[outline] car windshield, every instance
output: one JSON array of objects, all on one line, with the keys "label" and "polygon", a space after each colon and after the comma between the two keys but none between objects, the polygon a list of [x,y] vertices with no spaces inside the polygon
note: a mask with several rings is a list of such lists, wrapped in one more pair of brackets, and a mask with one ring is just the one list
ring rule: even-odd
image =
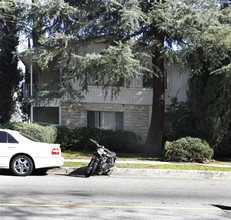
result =
[{"label": "car windshield", "polygon": [[29,136],[22,133],[20,133],[22,136],[31,141],[37,142],[39,141],[35,139],[30,137]]}]

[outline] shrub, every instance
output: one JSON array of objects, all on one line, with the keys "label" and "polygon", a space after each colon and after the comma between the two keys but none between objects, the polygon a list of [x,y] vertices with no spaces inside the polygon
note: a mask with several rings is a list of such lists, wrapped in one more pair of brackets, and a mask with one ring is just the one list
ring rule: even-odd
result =
[{"label": "shrub", "polygon": [[210,147],[206,141],[202,141],[201,139],[197,138],[185,137],[187,138],[182,138],[172,142],[168,142],[168,140],[165,144],[165,158],[167,161],[188,162],[204,162],[212,159],[214,152]]},{"label": "shrub", "polygon": [[128,131],[120,131],[104,130],[95,128],[91,129],[85,128],[80,128],[80,129],[61,126],[62,127],[57,127],[58,131],[57,138],[56,142],[60,144],[63,151],[64,150],[95,150],[96,146],[89,140],[92,139],[98,140],[99,144],[103,145],[111,150],[116,151],[121,151],[119,152],[127,151],[128,149],[131,145],[135,145],[138,139],[135,133]]},{"label": "shrub", "polygon": [[24,123],[9,123],[4,125],[0,125],[1,128],[16,130],[21,132],[36,140],[41,142],[52,143],[59,143],[62,150],[82,150],[86,151],[91,150],[95,150],[96,146],[89,139],[94,139],[98,141],[102,145],[113,151],[118,151],[123,152],[130,151],[131,146],[136,146],[138,139],[137,135],[135,133],[128,131],[120,131],[104,130],[95,128],[91,129],[85,128],[73,128],[64,126],[56,127],[52,125],[48,124]]},{"label": "shrub", "polygon": [[195,116],[192,111],[191,111],[187,102],[178,102],[177,98],[175,97],[171,99],[171,104],[167,106],[167,113],[166,113],[168,120],[169,120],[171,129],[170,133],[166,133],[166,139],[169,141],[176,140],[180,138],[189,136],[192,137],[199,137],[200,133],[196,127],[196,120]]},{"label": "shrub", "polygon": [[0,126],[3,128],[7,129],[16,130],[23,133],[36,140],[40,142],[53,143],[55,143],[57,136],[57,129],[53,125],[47,124],[26,123],[25,123],[10,123]]}]

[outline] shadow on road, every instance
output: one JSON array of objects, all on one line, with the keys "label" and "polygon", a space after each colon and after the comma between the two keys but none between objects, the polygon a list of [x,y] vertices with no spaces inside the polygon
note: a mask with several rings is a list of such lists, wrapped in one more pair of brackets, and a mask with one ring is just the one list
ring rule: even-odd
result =
[{"label": "shadow on road", "polygon": [[78,168],[72,172],[67,175],[67,176],[82,177],[83,178],[84,177],[85,179],[85,172],[87,167],[80,167],[82,168]]},{"label": "shadow on road", "polygon": [[[39,170],[34,170],[30,176],[43,176],[47,175],[47,169],[37,169]],[[14,174],[11,170],[7,169],[0,169],[0,176],[18,176]]]},{"label": "shadow on road", "polygon": [[212,206],[219,208],[222,210],[229,211],[231,210],[231,207],[229,206],[220,205],[212,204]]},{"label": "shadow on road", "polygon": [[6,169],[0,169],[0,175],[11,176],[13,176],[12,172],[10,170]]}]

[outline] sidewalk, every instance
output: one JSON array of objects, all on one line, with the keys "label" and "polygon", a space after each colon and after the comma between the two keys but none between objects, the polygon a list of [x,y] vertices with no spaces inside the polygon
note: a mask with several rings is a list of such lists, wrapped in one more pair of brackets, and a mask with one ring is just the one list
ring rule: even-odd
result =
[{"label": "sidewalk", "polygon": [[[231,172],[211,171],[189,170],[176,170],[154,169],[139,169],[119,168],[115,167],[111,175],[112,176],[136,177],[142,177],[165,178],[186,178],[209,179],[222,179],[231,180]],[[190,163],[174,163],[170,162],[152,161],[127,161],[117,160],[115,166],[118,164],[130,163],[131,164],[150,164],[154,165],[161,164],[170,164],[185,165],[189,165],[193,166],[196,165],[205,166],[224,167],[231,168],[231,161],[224,161],[228,163],[227,165],[213,164]],[[63,174],[73,176],[84,176],[85,172],[85,168],[71,167],[63,167],[59,168],[55,168],[48,171],[48,174]],[[89,162],[89,160],[81,159],[65,159],[65,162]]]}]

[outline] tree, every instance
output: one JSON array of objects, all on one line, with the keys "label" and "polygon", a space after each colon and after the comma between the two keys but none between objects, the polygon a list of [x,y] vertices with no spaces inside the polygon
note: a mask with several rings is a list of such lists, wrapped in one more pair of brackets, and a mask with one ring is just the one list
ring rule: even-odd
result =
[{"label": "tree", "polygon": [[190,80],[189,87],[189,105],[191,110],[195,116],[196,127],[199,132],[199,136],[207,141],[212,148],[215,148],[220,142],[225,134],[226,134],[230,124],[231,102],[231,87],[230,72],[227,74],[222,74],[211,76],[207,76],[206,81],[204,76],[195,76]]},{"label": "tree", "polygon": [[[55,49],[56,55],[59,59],[63,72],[63,76],[60,88],[63,92],[72,91],[71,86],[68,82],[69,79],[75,77],[81,81],[83,89],[87,89],[87,82],[90,77],[96,81],[105,85],[105,89],[111,88],[112,95],[117,95],[119,91],[119,83],[122,78],[129,87],[129,82],[132,78],[142,76],[148,77],[153,80],[153,108],[151,123],[148,136],[146,143],[146,153],[153,155],[160,155],[163,136],[164,110],[165,101],[164,78],[164,67],[165,63],[177,62],[181,65],[193,64],[191,69],[195,72],[197,64],[199,72],[203,67],[200,58],[196,57],[198,54],[198,47],[203,48],[205,46],[210,50],[209,56],[217,55],[211,52],[219,41],[223,42],[223,38],[218,39],[219,31],[225,29],[222,33],[223,34],[230,30],[229,24],[222,19],[227,19],[223,14],[229,10],[223,11],[219,10],[222,7],[219,0],[212,0],[208,1],[204,0],[183,0],[179,1],[171,0],[122,0],[116,1],[112,0],[108,1],[103,0],[89,1],[50,1],[33,6],[33,12],[29,16],[43,17],[44,30],[47,34],[47,38],[43,40],[37,62],[41,65],[41,68],[48,68],[47,64],[52,61],[53,57],[52,53]],[[97,54],[89,54],[81,57],[72,45],[82,44],[99,38],[105,39],[106,48]],[[211,37],[215,33],[212,41],[206,41],[207,36]],[[77,59],[78,65],[72,63],[73,59]],[[203,58],[206,63],[206,52]],[[177,46],[177,50],[173,49]]]},{"label": "tree", "polygon": [[5,123],[10,119],[13,108],[14,103],[13,99],[13,95],[18,85],[20,77],[19,78],[19,73],[17,69],[17,60],[14,56],[15,51],[16,53],[16,48],[18,44],[16,14],[17,12],[15,2],[12,0],[6,0],[1,2],[0,13],[0,83],[1,81],[0,92],[1,96],[0,103],[0,123]]},{"label": "tree", "polygon": [[188,96],[190,108],[195,115],[196,119],[196,125],[202,139],[203,138],[209,143],[212,148],[215,148],[220,142],[225,134],[226,134],[230,124],[231,102],[231,43],[230,39],[231,21],[228,15],[230,14],[230,1],[221,1],[221,7],[219,11],[218,21],[222,24],[222,28],[218,31],[217,27],[211,26],[206,30],[206,35],[198,39],[197,46],[193,55],[191,58],[196,61],[196,65],[192,65],[192,69],[194,74],[189,83],[189,92]]}]

